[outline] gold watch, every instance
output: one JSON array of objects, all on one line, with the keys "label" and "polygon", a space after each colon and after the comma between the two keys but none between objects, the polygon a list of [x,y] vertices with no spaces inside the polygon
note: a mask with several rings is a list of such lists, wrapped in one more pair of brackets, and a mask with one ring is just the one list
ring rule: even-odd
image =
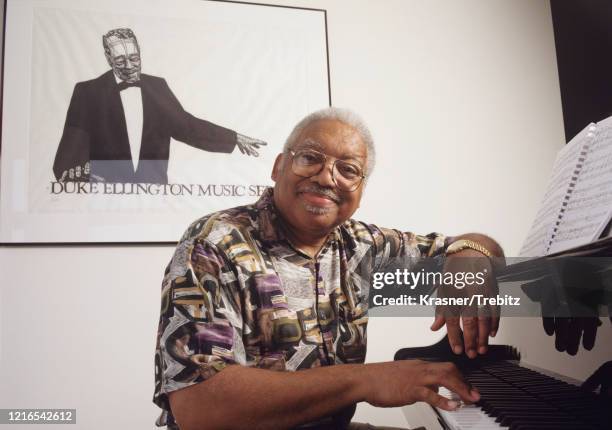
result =
[{"label": "gold watch", "polygon": [[472,249],[477,251],[489,258],[493,258],[493,254],[490,251],[480,244],[474,241],[467,239],[461,239],[456,241],[455,241],[448,246],[446,250],[446,255],[450,255],[461,251],[465,249]]}]

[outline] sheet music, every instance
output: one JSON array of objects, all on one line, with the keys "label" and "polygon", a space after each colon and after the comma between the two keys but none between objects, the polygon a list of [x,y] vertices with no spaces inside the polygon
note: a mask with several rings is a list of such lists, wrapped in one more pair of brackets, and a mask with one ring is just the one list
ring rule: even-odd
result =
[{"label": "sheet music", "polygon": [[588,243],[598,239],[610,219],[612,206],[612,117],[597,123],[597,129],[578,178],[565,207],[563,215],[548,253],[561,251]]},{"label": "sheet music", "polygon": [[564,199],[568,192],[569,184],[576,180],[575,172],[581,162],[580,154],[584,151],[585,146],[590,142],[596,129],[594,124],[589,124],[566,145],[560,150],[553,165],[553,172],[537,214],[521,250],[519,256],[524,257],[535,257],[545,255],[552,237],[554,227],[557,223]]}]

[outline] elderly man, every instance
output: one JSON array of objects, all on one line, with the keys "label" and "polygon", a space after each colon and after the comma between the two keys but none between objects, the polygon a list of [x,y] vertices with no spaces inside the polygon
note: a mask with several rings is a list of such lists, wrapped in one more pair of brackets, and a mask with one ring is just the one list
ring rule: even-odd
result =
[{"label": "elderly man", "polygon": [[71,99],[62,136],[55,158],[53,169],[57,181],[99,181],[133,183],[168,183],[167,173],[171,138],[199,149],[212,152],[231,153],[237,147],[245,155],[258,156],[258,148],[266,143],[196,117],[185,111],[163,78],[141,73],[141,62],[140,47],[132,30],[125,28],[112,29],[102,37],[106,60],[111,69],[97,78],[76,84]]},{"label": "elderly man", "polygon": [[[458,404],[437,394],[436,386],[446,386],[467,402],[479,400],[478,392],[469,388],[454,365],[411,361],[364,364],[370,275],[400,261],[409,267],[417,259],[452,254],[448,261],[460,261],[455,256],[503,255],[498,245],[488,237],[474,234],[449,239],[437,234],[419,236],[366,224],[350,219],[360,203],[366,178],[372,171],[375,155],[372,137],[363,122],[350,111],[331,108],[310,114],[295,127],[273,167],[274,189],[268,189],[255,204],[210,214],[193,223],[182,238],[165,273],[156,358],[156,386],[154,402],[165,410],[157,424],[182,429],[284,429],[288,428],[331,429],[356,428],[350,422],[358,402],[365,401],[376,406],[400,406],[422,401],[447,410],[455,409]],[[437,329],[447,324],[449,339],[456,353],[466,352],[470,358],[486,352],[488,336],[496,332],[498,319],[467,317],[463,319],[465,339],[461,339],[458,319],[439,314],[432,327]]]}]

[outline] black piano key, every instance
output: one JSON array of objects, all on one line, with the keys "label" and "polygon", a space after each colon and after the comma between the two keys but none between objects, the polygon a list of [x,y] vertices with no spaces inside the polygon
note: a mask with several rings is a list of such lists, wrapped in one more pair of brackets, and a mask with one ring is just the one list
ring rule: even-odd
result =
[{"label": "black piano key", "polygon": [[520,410],[522,409],[529,408],[530,410],[534,410],[551,411],[558,412],[560,409],[544,404],[540,404],[532,402],[524,401],[515,401],[511,400],[503,401],[504,400],[496,401],[492,401],[485,399],[482,403],[484,408],[494,409],[498,409],[511,408]]},{"label": "black piano key", "polygon": [[507,426],[509,427],[518,422],[528,421],[532,423],[543,423],[547,424],[558,423],[568,423],[566,422],[574,423],[575,425],[579,424],[577,421],[566,418],[562,419],[556,416],[548,414],[549,415],[542,415],[526,413],[520,413],[517,412],[513,413],[508,413],[496,420],[502,426]]},{"label": "black piano key", "polygon": [[544,410],[538,410],[528,411],[524,408],[517,409],[513,408],[496,408],[487,410],[483,409],[488,415],[494,419],[499,422],[508,416],[521,416],[525,417],[529,416],[540,417],[545,417],[554,418],[559,416],[558,411]]},{"label": "black piano key", "polygon": [[585,424],[572,422],[568,423],[567,422],[563,423],[557,422],[552,423],[532,422],[528,420],[521,421],[516,421],[510,425],[510,430],[601,430]]}]

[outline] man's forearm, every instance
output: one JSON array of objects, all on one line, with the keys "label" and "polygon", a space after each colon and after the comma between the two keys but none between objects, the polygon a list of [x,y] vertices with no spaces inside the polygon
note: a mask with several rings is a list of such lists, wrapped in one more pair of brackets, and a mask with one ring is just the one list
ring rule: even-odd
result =
[{"label": "man's forearm", "polygon": [[463,401],[477,401],[480,397],[465,382],[456,367],[450,363],[432,363],[416,360],[401,360],[381,363],[329,366],[294,372],[272,371],[234,365],[228,367],[210,379],[187,388],[170,393],[170,401],[173,413],[181,430],[232,429],[285,429],[329,415],[342,408],[364,400],[374,406],[395,407],[422,401],[446,410],[455,410],[459,403],[438,395],[436,387],[443,386],[458,394]]},{"label": "man's forearm", "polygon": [[288,428],[326,416],[346,406],[364,400],[362,377],[365,365],[341,365],[311,369],[298,372],[283,372],[251,368],[235,365],[227,368],[208,380],[188,388],[171,393],[170,398],[173,411],[181,430],[202,429],[251,429]]}]

